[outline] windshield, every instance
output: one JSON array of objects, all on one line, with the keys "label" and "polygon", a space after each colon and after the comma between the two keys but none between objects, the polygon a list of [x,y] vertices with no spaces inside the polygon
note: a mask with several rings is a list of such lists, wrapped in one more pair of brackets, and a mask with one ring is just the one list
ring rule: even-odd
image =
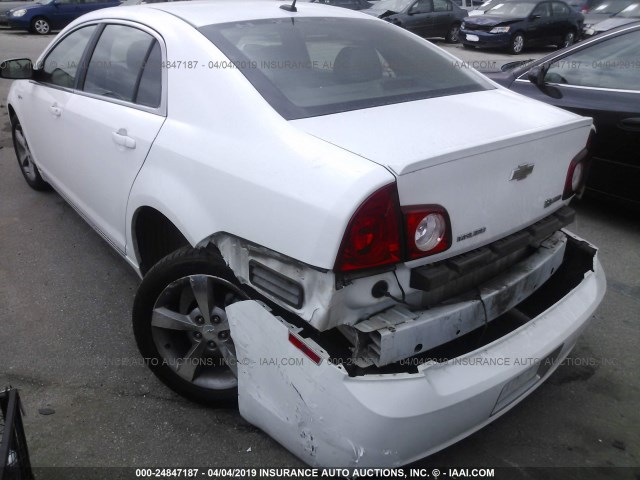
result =
[{"label": "windshield", "polygon": [[636,3],[628,6],[620,12],[615,15],[616,17],[623,18],[640,18],[640,3]]},{"label": "windshield", "polygon": [[609,1],[606,1],[599,4],[589,12],[595,14],[606,14],[611,15],[615,14],[619,12],[629,5],[631,2],[627,0],[613,0]]},{"label": "windshield", "polygon": [[374,3],[371,8],[376,10],[383,11],[403,12],[414,0],[381,0]]},{"label": "windshield", "polygon": [[480,75],[456,65],[455,61],[420,39],[393,25],[368,19],[340,18],[284,18],[211,25],[200,28],[201,32],[220,49],[247,78],[264,98],[286,119],[304,118],[434,97],[486,90],[495,88]]},{"label": "windshield", "polygon": [[525,2],[510,2],[506,3],[500,3],[490,9],[485,13],[488,15],[502,16],[509,17],[527,17],[533,10],[536,5],[535,3]]}]

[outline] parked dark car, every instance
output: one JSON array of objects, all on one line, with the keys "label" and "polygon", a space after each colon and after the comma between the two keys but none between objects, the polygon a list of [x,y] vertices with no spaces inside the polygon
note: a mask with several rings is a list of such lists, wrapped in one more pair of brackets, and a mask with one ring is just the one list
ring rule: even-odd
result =
[{"label": "parked dark car", "polygon": [[568,0],[567,2],[571,7],[580,12],[586,15],[592,8],[600,2],[600,0]]},{"label": "parked dark car", "polygon": [[493,80],[517,92],[544,102],[593,118],[597,133],[594,138],[592,147],[593,155],[591,169],[586,187],[591,194],[622,200],[629,205],[640,208],[640,48],[640,21],[607,32],[533,62],[510,68],[507,64],[507,71],[487,74]]},{"label": "parked dark car", "polygon": [[640,2],[636,2],[628,5],[621,11],[603,20],[596,23],[586,24],[583,31],[583,36],[586,38],[620,26],[628,24],[640,20]]},{"label": "parked dark car", "polygon": [[346,8],[353,10],[362,10],[370,8],[374,5],[366,0],[310,0],[311,3],[317,3]]},{"label": "parked dark car", "polygon": [[462,24],[460,38],[464,46],[468,48],[481,47],[490,47],[505,48],[513,54],[520,54],[525,46],[554,44],[563,47],[573,44],[582,28],[583,16],[562,1],[514,1],[501,3],[487,11],[484,15],[471,17]]},{"label": "parked dark car", "polygon": [[11,9],[24,6],[33,4],[33,1],[17,0],[0,0],[0,25],[4,25],[8,23],[8,13]]},{"label": "parked dark car", "polygon": [[450,43],[457,43],[459,39],[460,24],[468,16],[468,12],[449,0],[381,0],[363,12],[379,17],[421,36],[427,38],[443,38]]},{"label": "parked dark car", "polygon": [[18,7],[11,10],[8,15],[8,22],[10,27],[14,29],[28,30],[34,33],[45,35],[54,30],[62,28],[80,16],[86,13],[103,8],[120,5],[120,0],[43,0],[43,1],[23,7]]},{"label": "parked dark car", "polygon": [[589,9],[588,13],[585,14],[584,25],[584,31],[591,29],[599,23],[606,20],[612,16],[623,10],[636,0],[600,0]]}]

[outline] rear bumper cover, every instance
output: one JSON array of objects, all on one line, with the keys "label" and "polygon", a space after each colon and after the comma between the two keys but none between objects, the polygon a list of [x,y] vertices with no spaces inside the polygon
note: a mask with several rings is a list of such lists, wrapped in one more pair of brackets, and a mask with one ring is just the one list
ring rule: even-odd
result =
[{"label": "rear bumper cover", "polygon": [[227,311],[237,352],[240,414],[249,422],[259,427],[309,465],[327,467],[375,467],[404,465],[435,452],[471,434],[512,408],[545,380],[568,354],[604,295],[607,283],[595,253],[592,267],[580,283],[552,306],[524,325],[492,343],[445,363],[419,365],[417,373],[381,374],[350,377],[341,365],[331,364],[329,354],[311,340],[304,340],[322,359],[319,365],[306,357],[289,340],[290,333],[296,333],[296,329],[255,301],[240,302],[228,307]]}]

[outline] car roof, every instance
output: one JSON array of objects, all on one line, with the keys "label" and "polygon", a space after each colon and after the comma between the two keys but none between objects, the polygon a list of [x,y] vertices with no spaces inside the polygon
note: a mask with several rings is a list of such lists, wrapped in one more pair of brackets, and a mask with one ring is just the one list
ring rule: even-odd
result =
[{"label": "car roof", "polygon": [[297,14],[278,8],[282,5],[290,5],[291,2],[268,0],[205,0],[203,1],[181,1],[162,3],[156,3],[144,5],[136,8],[147,8],[164,11],[177,17],[196,27],[212,24],[275,18],[316,17],[341,17],[370,18],[370,16],[353,12],[347,9],[339,9],[332,6],[305,2],[296,3]]}]

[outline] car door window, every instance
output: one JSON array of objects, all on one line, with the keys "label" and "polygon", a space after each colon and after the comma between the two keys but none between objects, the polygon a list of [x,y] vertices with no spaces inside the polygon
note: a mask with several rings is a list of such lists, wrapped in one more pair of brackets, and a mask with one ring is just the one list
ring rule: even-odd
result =
[{"label": "car door window", "polygon": [[161,87],[161,53],[156,40],[153,36],[141,30],[132,27],[121,25],[107,25],[101,35],[89,63],[83,89],[86,92],[129,102],[135,102],[139,96],[143,104],[149,106],[158,106]]},{"label": "car door window", "polygon": [[433,0],[433,4],[434,12],[442,12],[451,11],[452,9],[451,4],[446,0]]},{"label": "car door window", "polygon": [[543,3],[539,5],[533,10],[532,15],[539,15],[542,19],[547,18],[551,16],[550,5],[547,3]]},{"label": "car door window", "polygon": [[553,62],[550,66],[545,76],[545,82],[587,87],[640,91],[640,81],[638,81],[638,73],[640,69],[640,31],[635,31],[617,37],[613,39],[595,44]]},{"label": "car door window", "polygon": [[432,12],[432,1],[430,0],[418,0],[411,8],[411,13],[428,13]]},{"label": "car door window", "polygon": [[39,79],[43,82],[63,87],[72,88],[74,87],[76,77],[84,51],[96,27],[92,25],[77,30],[68,35],[56,45],[53,49],[47,56],[44,62],[41,75]]},{"label": "car door window", "polygon": [[569,7],[564,4],[556,2],[552,2],[552,7],[553,15],[556,17],[563,17],[569,15]]}]

